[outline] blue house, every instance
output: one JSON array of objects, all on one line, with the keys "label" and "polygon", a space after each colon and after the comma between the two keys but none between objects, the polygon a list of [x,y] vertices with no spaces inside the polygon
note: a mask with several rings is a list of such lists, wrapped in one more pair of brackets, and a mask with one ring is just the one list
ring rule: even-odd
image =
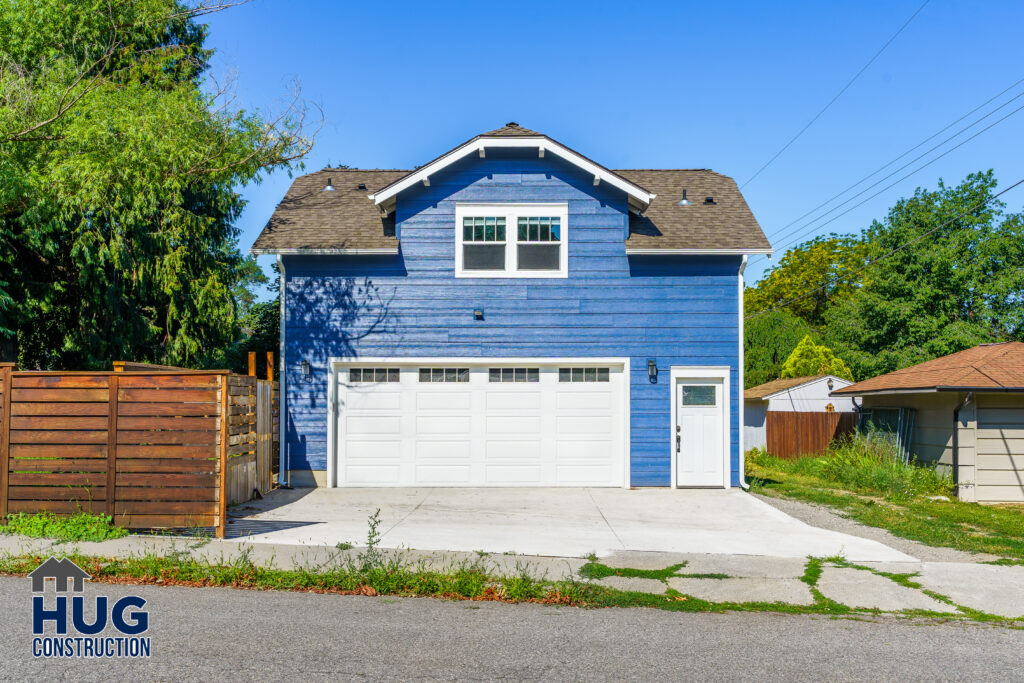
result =
[{"label": "blue house", "polygon": [[709,170],[611,170],[544,135],[511,123],[465,142],[415,170],[326,169],[297,178],[254,245],[253,254],[276,254],[281,269],[283,468],[293,486],[593,486],[726,487],[743,485],[741,428],[743,273],[748,255],[770,253],[770,245],[732,179]]}]

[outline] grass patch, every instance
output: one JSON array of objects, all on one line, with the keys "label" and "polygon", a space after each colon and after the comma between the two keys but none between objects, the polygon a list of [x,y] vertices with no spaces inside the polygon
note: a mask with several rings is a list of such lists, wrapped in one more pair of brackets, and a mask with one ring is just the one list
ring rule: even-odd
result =
[{"label": "grass patch", "polygon": [[629,578],[639,578],[666,581],[669,577],[676,576],[676,572],[685,566],[685,562],[657,570],[646,570],[630,568],[613,568],[598,562],[591,561],[581,567],[579,571],[580,577],[597,580],[611,576],[617,576]]},{"label": "grass patch", "polygon": [[906,465],[880,462],[881,446],[870,452],[855,439],[841,444],[824,455],[787,460],[775,458],[758,449],[747,454],[747,474],[753,492],[832,507],[858,522],[887,530],[900,537],[934,546],[949,547],[969,552],[992,554],[1014,560],[1024,560],[1024,511],[1014,507],[986,506],[954,500],[938,500],[929,497],[949,494],[948,480],[933,469],[912,464]]},{"label": "grass patch", "polygon": [[129,533],[125,528],[114,525],[111,516],[80,513],[69,516],[59,516],[45,512],[33,514],[17,513],[8,516],[7,526],[0,527],[0,533],[22,535],[27,537],[57,539],[63,541],[102,541],[124,537]]}]

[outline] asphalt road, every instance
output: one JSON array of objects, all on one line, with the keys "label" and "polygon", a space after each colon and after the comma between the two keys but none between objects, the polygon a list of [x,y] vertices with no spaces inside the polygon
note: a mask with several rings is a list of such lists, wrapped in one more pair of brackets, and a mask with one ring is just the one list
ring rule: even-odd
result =
[{"label": "asphalt road", "polygon": [[591,680],[631,679],[766,680],[921,680],[926,679],[1019,680],[1024,632],[992,627],[883,618],[869,621],[773,614],[680,614],[647,609],[585,610],[542,606],[207,589],[88,585],[86,595],[139,595],[148,601],[153,656],[148,660],[35,660],[31,655],[31,596],[29,579],[0,577],[0,675],[5,680],[217,680],[462,679],[514,679]]}]

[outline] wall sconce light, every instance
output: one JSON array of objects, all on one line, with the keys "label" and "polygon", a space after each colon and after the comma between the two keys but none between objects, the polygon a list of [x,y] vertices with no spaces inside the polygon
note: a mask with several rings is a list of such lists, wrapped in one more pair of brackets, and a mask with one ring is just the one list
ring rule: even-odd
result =
[{"label": "wall sconce light", "polygon": [[484,310],[482,309],[477,309],[473,311],[474,319],[475,320],[484,320]]},{"label": "wall sconce light", "polygon": [[833,380],[834,379],[830,378],[827,381],[827,387],[830,392],[833,390],[834,384]]},{"label": "wall sconce light", "polygon": [[305,359],[301,361],[301,374],[304,380],[309,380],[311,375],[311,370],[309,361]]},{"label": "wall sconce light", "polygon": [[652,384],[657,382],[657,376],[658,372],[655,360],[653,359],[648,359],[647,366],[649,379]]}]

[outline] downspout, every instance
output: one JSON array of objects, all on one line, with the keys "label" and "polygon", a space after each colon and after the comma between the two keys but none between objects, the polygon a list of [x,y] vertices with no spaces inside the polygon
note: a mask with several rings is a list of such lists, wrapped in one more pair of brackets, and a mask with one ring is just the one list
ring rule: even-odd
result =
[{"label": "downspout", "polygon": [[745,254],[742,259],[738,274],[738,385],[737,389],[738,397],[738,408],[737,412],[738,428],[738,444],[739,480],[741,487],[745,490],[749,490],[750,486],[745,477],[744,428],[744,403],[743,399],[744,385],[744,272],[747,265],[748,258]]},{"label": "downspout", "polygon": [[291,489],[290,478],[290,459],[286,442],[287,428],[286,380],[287,374],[287,365],[285,353],[286,311],[286,276],[282,256],[278,253],[277,260],[279,275],[279,300],[280,314],[279,331],[280,341],[279,356],[281,364],[279,376],[280,395],[279,400],[279,485]]},{"label": "downspout", "polygon": [[952,446],[952,462],[954,489],[957,497],[959,500],[959,445],[958,441],[959,423],[959,415],[961,410],[968,405],[973,396],[973,392],[968,392],[965,398],[956,407],[953,412],[953,419],[954,423],[953,427]]}]

